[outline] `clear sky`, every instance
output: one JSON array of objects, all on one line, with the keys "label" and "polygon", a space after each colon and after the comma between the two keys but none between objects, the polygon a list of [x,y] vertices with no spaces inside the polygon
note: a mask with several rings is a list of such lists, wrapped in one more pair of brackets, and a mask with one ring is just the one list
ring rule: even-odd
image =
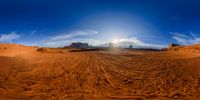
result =
[{"label": "clear sky", "polygon": [[48,46],[54,47],[68,45],[72,42],[80,41],[81,42],[87,42],[93,45],[105,45],[105,43],[111,42],[118,43],[122,45],[130,44],[134,44],[140,46],[150,46],[161,47],[166,45],[172,42],[181,44],[185,45],[200,42],[200,0],[0,0],[0,42],[5,43],[17,43],[29,45]]}]

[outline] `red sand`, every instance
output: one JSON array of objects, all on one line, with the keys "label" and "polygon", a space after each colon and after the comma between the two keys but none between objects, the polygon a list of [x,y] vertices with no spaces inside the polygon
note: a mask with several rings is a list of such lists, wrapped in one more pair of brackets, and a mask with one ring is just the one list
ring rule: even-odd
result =
[{"label": "red sand", "polygon": [[136,50],[128,51],[100,51],[78,52],[68,52],[69,49],[46,49],[37,51],[37,47],[30,47],[12,44],[0,44],[0,99],[4,100],[33,99],[73,99],[91,99],[89,100],[98,99],[98,100],[105,99],[120,99],[143,100],[149,99],[160,100],[183,99],[200,100],[200,58],[199,45],[195,45],[179,48],[175,50],[171,49],[168,51],[134,51]]}]

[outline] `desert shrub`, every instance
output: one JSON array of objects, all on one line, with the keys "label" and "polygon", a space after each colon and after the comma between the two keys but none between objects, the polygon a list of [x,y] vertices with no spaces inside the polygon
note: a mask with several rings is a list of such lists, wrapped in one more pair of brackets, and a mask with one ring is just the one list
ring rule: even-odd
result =
[{"label": "desert shrub", "polygon": [[38,48],[37,51],[44,51],[46,49],[42,48]]}]

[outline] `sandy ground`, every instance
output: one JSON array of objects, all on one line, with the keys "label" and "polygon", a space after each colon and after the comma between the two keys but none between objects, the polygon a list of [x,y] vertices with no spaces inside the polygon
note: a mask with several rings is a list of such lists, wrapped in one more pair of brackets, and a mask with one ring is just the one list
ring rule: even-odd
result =
[{"label": "sandy ground", "polygon": [[20,45],[8,44],[0,44],[0,99],[5,100],[44,100],[48,99],[57,100],[78,100],[87,99],[91,100],[95,99],[100,100],[111,100],[115,99],[118,100],[122,99],[139,100],[183,100],[181,99],[190,100],[200,100],[200,52],[190,52],[191,49],[186,49],[190,51],[181,50],[157,51],[137,51],[133,50],[119,51],[103,51],[69,52],[69,49],[48,49],[37,51],[37,47],[29,47]]}]

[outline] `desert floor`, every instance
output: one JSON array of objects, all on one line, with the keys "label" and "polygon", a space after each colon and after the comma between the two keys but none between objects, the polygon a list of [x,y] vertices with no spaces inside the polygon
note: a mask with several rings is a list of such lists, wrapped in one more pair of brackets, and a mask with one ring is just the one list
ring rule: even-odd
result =
[{"label": "desert floor", "polygon": [[200,100],[200,52],[187,52],[188,49],[180,50],[180,52],[176,50],[168,51],[153,51],[131,50],[98,51],[68,52],[71,49],[51,49],[47,48],[38,51],[38,47],[31,47],[13,44],[0,44],[0,99],[5,100],[43,100],[47,99],[60,100],[66,99],[67,100],[78,100],[87,99],[94,100],[92,99],[103,100],[107,99],[109,100],[116,99],[145,100],[183,100],[181,99],[190,100]]}]

